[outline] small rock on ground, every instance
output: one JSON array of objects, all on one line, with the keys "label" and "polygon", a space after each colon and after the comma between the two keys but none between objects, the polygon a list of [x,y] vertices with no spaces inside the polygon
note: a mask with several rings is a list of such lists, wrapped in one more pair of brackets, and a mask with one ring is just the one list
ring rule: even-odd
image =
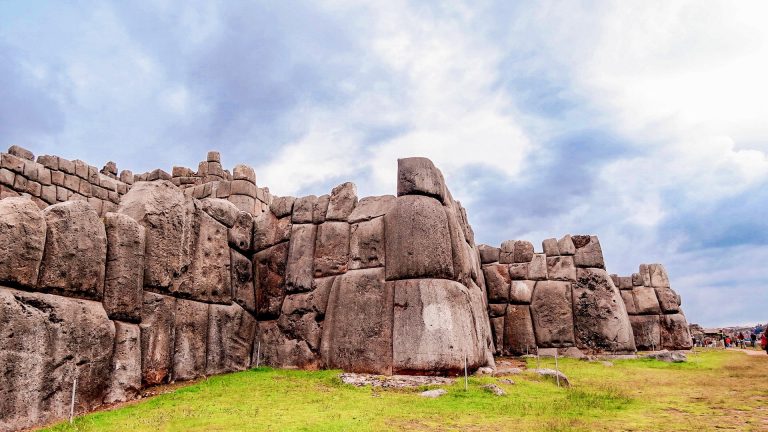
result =
[{"label": "small rock on ground", "polygon": [[494,373],[494,369],[489,367],[480,367],[475,373],[475,375],[493,375]]},{"label": "small rock on ground", "polygon": [[553,369],[534,369],[533,371],[539,375],[543,377],[547,378],[555,382],[559,382],[561,386],[568,387],[571,385],[567,377],[561,372],[557,371]]},{"label": "small rock on ground", "polygon": [[507,378],[502,378],[504,379],[499,379],[498,382],[504,384],[513,385],[516,383],[512,380]]},{"label": "small rock on ground", "polygon": [[447,393],[447,391],[443,389],[433,389],[435,390],[431,390],[425,391],[420,393],[420,396],[430,398],[436,398],[441,396]]},{"label": "small rock on ground", "polygon": [[507,394],[506,393],[503,389],[498,386],[494,384],[490,384],[482,386],[482,388],[489,392],[490,392],[497,396],[504,396]]},{"label": "small rock on ground", "polygon": [[687,357],[685,353],[678,351],[673,351],[661,350],[663,351],[654,352],[646,355],[645,358],[655,359],[661,361],[666,362],[670,362],[679,363],[687,361]]},{"label": "small rock on ground", "polygon": [[419,376],[397,375],[387,376],[366,374],[344,373],[339,376],[344,383],[360,387],[368,385],[373,387],[392,388],[399,388],[418,387],[428,385],[449,385],[455,381],[449,378],[433,376]]}]

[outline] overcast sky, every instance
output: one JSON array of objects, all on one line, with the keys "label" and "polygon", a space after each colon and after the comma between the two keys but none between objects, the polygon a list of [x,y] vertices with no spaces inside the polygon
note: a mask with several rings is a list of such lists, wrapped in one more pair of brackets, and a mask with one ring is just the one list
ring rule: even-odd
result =
[{"label": "overcast sky", "polygon": [[243,162],[256,167],[259,184],[280,195],[324,194],[343,180],[357,183],[360,196],[395,193],[396,158],[419,155],[431,158],[444,173],[453,195],[465,204],[478,241],[495,245],[506,239],[531,239],[539,251],[542,239],[570,233],[592,233],[600,236],[609,271],[628,275],[644,262],[664,262],[690,321],[709,326],[768,321],[768,1],[557,2],[429,2],[415,1],[242,2],[238,1],[56,2],[0,0],[0,148],[19,144],[38,154],[55,154],[101,166],[109,159],[134,172],[183,165],[195,168],[208,150],[219,150],[227,168]]}]

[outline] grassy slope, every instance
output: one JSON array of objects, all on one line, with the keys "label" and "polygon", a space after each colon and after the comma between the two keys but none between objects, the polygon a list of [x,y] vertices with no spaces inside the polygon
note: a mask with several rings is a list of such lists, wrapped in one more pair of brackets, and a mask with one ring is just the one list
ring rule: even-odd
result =
[{"label": "grassy slope", "polygon": [[[420,398],[415,390],[374,390],[343,385],[334,371],[311,372],[261,369],[214,377],[176,391],[115,410],[95,413],[77,418],[74,425],[62,424],[49,429],[53,431],[157,431],[193,430],[218,431],[259,430],[329,431],[346,430],[459,430],[634,431],[713,430],[717,427],[734,430],[768,430],[768,357],[752,357],[738,352],[704,351],[689,356],[690,362],[683,364],[669,364],[651,360],[614,361],[612,366],[597,362],[561,360],[560,367],[574,385],[571,389],[559,388],[553,383],[528,374],[512,376],[516,384],[498,384],[508,392],[507,397],[497,397],[479,388],[482,384],[498,382],[497,378],[470,378],[470,391],[464,392],[463,381],[447,388],[449,394],[437,399]],[[533,359],[528,367],[536,367]],[[552,363],[542,361],[542,367]]]}]

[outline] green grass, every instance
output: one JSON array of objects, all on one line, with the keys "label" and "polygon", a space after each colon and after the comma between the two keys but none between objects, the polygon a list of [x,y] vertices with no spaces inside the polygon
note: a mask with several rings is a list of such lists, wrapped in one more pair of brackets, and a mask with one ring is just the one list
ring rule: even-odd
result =
[{"label": "green grass", "polygon": [[[183,388],[110,411],[97,412],[77,418],[73,425],[62,423],[47,430],[54,431],[302,431],[391,430],[640,431],[714,430],[719,427],[734,430],[768,430],[768,357],[754,357],[735,352],[701,351],[689,355],[689,363],[672,364],[651,360],[619,360],[610,365],[561,358],[559,367],[571,380],[572,388],[559,388],[552,382],[528,373],[512,376],[515,385],[500,383],[497,377],[470,377],[468,391],[464,390],[463,380],[446,387],[448,394],[435,400],[417,396],[421,389],[399,390],[374,390],[343,385],[338,377],[339,371],[295,371],[264,368],[210,378]],[[480,387],[495,382],[507,392],[507,397],[494,396]],[[552,359],[542,361],[542,367],[553,366]],[[529,367],[535,367],[535,360],[529,360]]]}]

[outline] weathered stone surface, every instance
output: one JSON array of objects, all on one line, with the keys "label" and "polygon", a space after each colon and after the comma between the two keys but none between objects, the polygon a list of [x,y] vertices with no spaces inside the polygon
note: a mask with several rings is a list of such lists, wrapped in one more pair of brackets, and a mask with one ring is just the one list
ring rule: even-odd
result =
[{"label": "weathered stone surface", "polygon": [[191,300],[177,299],[174,321],[173,381],[183,381],[193,379],[203,375],[206,367],[208,324],[208,304]]},{"label": "weathered stone surface", "polygon": [[299,341],[286,337],[280,329],[276,321],[260,321],[258,324],[258,332],[252,351],[253,355],[251,363],[251,366],[262,365],[266,365],[274,367],[291,368],[297,368],[315,370],[319,368],[319,359],[317,354],[313,353],[305,341]]},{"label": "weathered stone surface", "polygon": [[231,251],[232,289],[233,300],[243,308],[252,314],[256,314],[256,301],[252,262],[246,257],[234,250]]},{"label": "weathered stone surface", "polygon": [[13,145],[9,148],[7,153],[26,160],[30,161],[34,161],[34,154],[30,151],[17,145]]},{"label": "weathered stone surface", "polygon": [[543,240],[542,245],[543,250],[544,254],[548,257],[552,257],[559,256],[560,254],[558,243],[557,239],[553,238]]},{"label": "weathered stone surface", "polygon": [[29,199],[22,197],[12,197],[0,199],[0,282],[29,287],[33,287],[37,284],[39,268],[43,257],[46,234],[46,224],[45,219],[36,205]]},{"label": "weathered stone surface", "polygon": [[293,224],[291,233],[290,244],[286,273],[286,291],[290,293],[297,292],[301,292],[311,290],[312,286],[315,244],[317,226],[310,224]]},{"label": "weathered stone surface", "polygon": [[660,306],[654,288],[642,286],[640,287],[634,287],[632,291],[634,296],[637,314],[645,315],[648,314],[660,314],[661,312]]},{"label": "weathered stone surface", "polygon": [[517,304],[531,304],[532,295],[536,282],[529,280],[515,280],[511,282],[510,287],[509,302]]},{"label": "weathered stone surface", "polygon": [[112,362],[112,368],[108,393],[103,401],[108,404],[127,401],[136,398],[140,393],[142,382],[142,372],[140,334],[139,325],[115,321],[115,335]]},{"label": "weathered stone surface", "polygon": [[330,199],[330,195],[325,194],[319,197],[313,204],[312,223],[316,224],[320,224],[325,222],[329,203]]},{"label": "weathered stone surface", "polygon": [[505,315],[506,311],[507,303],[504,303],[500,304],[489,304],[488,307],[489,312],[489,316],[494,317],[502,317]]},{"label": "weathered stone surface", "polygon": [[142,373],[142,382],[146,385],[155,385],[167,382],[170,378],[173,357],[174,337],[174,318],[176,311],[176,298],[144,291],[143,298],[142,318],[140,326],[141,337]]},{"label": "weathered stone surface", "polygon": [[191,290],[186,290],[183,284],[177,292],[178,295],[191,298],[198,301],[204,301],[227,304],[231,303],[231,284],[230,251],[228,240],[227,228],[205,213],[200,210],[197,215],[199,229],[197,237],[191,276]]},{"label": "weathered stone surface", "polygon": [[317,320],[322,320],[325,314],[329,296],[336,276],[315,279],[313,283],[314,289],[309,292],[293,294],[286,296],[282,306],[282,315],[314,313]]},{"label": "weathered stone surface", "polygon": [[277,218],[281,218],[292,215],[293,208],[296,198],[288,196],[284,197],[274,197],[270,206],[270,210]]},{"label": "weathered stone surface", "polygon": [[470,279],[477,278],[477,270],[472,266],[477,254],[468,243],[462,228],[460,205],[454,202],[444,207],[449,227],[454,275],[453,279],[466,286],[470,286]]},{"label": "weathered stone surface", "polygon": [[572,281],[576,281],[576,269],[573,257],[571,256],[555,256],[555,257],[546,257],[547,265],[547,276],[549,280]]},{"label": "weathered stone surface", "polygon": [[620,290],[620,294],[624,303],[628,314],[631,315],[637,315],[637,308],[635,303],[634,296],[631,290]]},{"label": "weathered stone surface", "polygon": [[327,212],[326,220],[333,221],[347,221],[357,204],[357,189],[354,183],[347,182],[333,188],[331,194]]},{"label": "weathered stone surface", "polygon": [[661,346],[661,324],[659,315],[639,315],[635,316],[630,316],[629,319],[632,326],[636,347],[638,350],[658,350]]},{"label": "weathered stone surface", "polygon": [[669,279],[666,270],[662,264],[648,264],[648,270],[650,281],[650,286],[657,288],[669,288],[670,286]]},{"label": "weathered stone surface", "polygon": [[222,224],[229,228],[233,227],[240,211],[237,207],[228,200],[216,198],[205,198],[200,201],[202,210]]},{"label": "weathered stone surface", "polygon": [[[502,355],[504,351],[504,328],[505,318],[503,313],[499,316],[497,315],[490,318],[491,330],[492,330],[494,345],[494,354],[498,355]],[[500,306],[504,306],[504,314],[506,309],[506,305],[498,305]]]},{"label": "weathered stone surface", "polygon": [[561,347],[573,345],[575,340],[574,333],[572,305],[571,283],[556,281],[541,281],[536,283],[531,303],[531,309],[537,343],[541,347]]},{"label": "weathered stone surface", "polygon": [[481,263],[486,264],[494,263],[499,261],[500,249],[498,248],[483,244],[479,244],[477,248],[480,255]]},{"label": "weathered stone surface", "polygon": [[528,269],[529,263],[514,263],[509,265],[509,270],[510,278],[513,280],[523,280],[527,279],[528,275]]},{"label": "weathered stone surface", "polygon": [[632,282],[632,286],[641,286],[643,285],[642,276],[639,274],[641,273],[633,273],[631,276]]},{"label": "weathered stone surface", "polygon": [[275,318],[279,315],[285,295],[286,264],[288,259],[289,251],[289,242],[284,242],[264,250],[258,253],[254,256],[254,262],[256,298],[256,306],[257,318],[261,319],[270,318]]},{"label": "weathered stone surface", "polygon": [[330,368],[340,368],[346,371],[388,374],[392,374],[392,336],[394,284],[384,282],[384,269],[377,268],[351,271],[336,278],[329,298],[320,349],[323,366]]},{"label": "weathered stone surface", "polygon": [[434,199],[423,196],[409,195],[398,197],[392,209],[384,216],[385,226],[386,276],[388,280],[421,277],[428,277],[453,279],[454,274],[450,232],[446,214],[439,202]]},{"label": "weathered stone surface", "polygon": [[491,330],[487,312],[488,306],[484,290],[478,286],[472,280],[467,288],[469,299],[469,305],[476,337],[470,338],[469,342],[475,345],[467,350],[471,351],[475,350],[478,355],[477,363],[482,367],[487,367],[495,369],[495,361],[493,355],[494,348],[493,335]]},{"label": "weathered stone surface", "polygon": [[74,378],[79,379],[76,394],[75,413],[82,413],[93,409],[102,402],[109,384],[113,346],[115,332],[113,323],[109,321],[100,303],[39,293],[32,293],[0,288],[0,397],[0,426],[5,430],[15,430],[34,426],[64,418],[69,415],[72,386]]},{"label": "weathered stone surface", "polygon": [[489,302],[508,302],[510,290],[510,280],[508,268],[508,265],[502,264],[491,264],[483,266],[483,270],[485,278],[488,298]]},{"label": "weathered stone surface", "polygon": [[425,371],[449,373],[457,373],[463,370],[465,357],[467,361],[467,368],[472,371],[484,365],[487,361],[483,347],[485,342],[474,326],[470,295],[467,288],[456,282],[443,279],[410,279],[395,281],[393,340],[393,372],[408,374]]},{"label": "weathered stone surface", "polygon": [[385,195],[381,196],[374,196],[362,198],[357,204],[351,214],[349,215],[348,220],[350,223],[354,223],[373,219],[386,214],[395,203],[396,197],[392,195]]},{"label": "weathered stone surface", "polygon": [[635,345],[632,330],[624,303],[619,292],[605,270],[593,268],[584,269],[580,268],[577,273],[577,280],[572,286],[573,304],[576,344],[577,348],[598,351],[623,352],[635,352]]},{"label": "weathered stone surface", "polygon": [[329,221],[318,226],[314,254],[314,277],[321,277],[341,274],[347,271],[350,258],[349,249],[350,228],[348,222],[331,222]]},{"label": "weathered stone surface", "polygon": [[640,276],[642,279],[642,285],[647,287],[651,287],[651,282],[649,266],[646,264],[641,264],[639,267],[639,272]]},{"label": "weathered stone surface", "polygon": [[270,211],[261,213],[254,218],[254,222],[252,248],[256,251],[260,251],[281,242],[289,240],[292,227],[290,215],[279,219]]},{"label": "weathered stone surface", "polygon": [[528,263],[533,259],[534,251],[532,243],[521,240],[510,240],[502,242],[500,256],[499,262],[504,263]]},{"label": "weathered stone surface", "polygon": [[619,283],[617,287],[622,290],[631,290],[633,286],[632,279],[632,277],[618,277]]},{"label": "weathered stone surface", "polygon": [[444,203],[447,195],[444,179],[442,174],[429,159],[421,157],[413,157],[411,158],[398,159],[398,170],[397,193],[398,197],[406,195],[425,195],[436,198]]},{"label": "weathered stone surface", "polygon": [[69,295],[99,300],[103,297],[107,244],[105,228],[98,215],[85,201],[69,201],[48,207],[43,212],[46,222],[46,235],[45,250],[40,269],[38,284],[39,288]]},{"label": "weathered stone surface", "polygon": [[537,347],[530,311],[530,306],[526,305],[509,305],[506,310],[504,329],[504,348],[503,353],[507,355],[523,355],[533,353]]},{"label": "weathered stone surface", "polygon": [[146,228],[145,268],[144,285],[167,293],[179,291],[181,283],[188,283],[188,272],[191,268],[196,228],[194,215],[195,209],[192,200],[184,195],[182,191],[168,181],[136,182],[127,194],[122,197],[118,211],[131,217]]},{"label": "weathered stone surface", "polygon": [[576,267],[593,268],[599,268],[604,269],[605,267],[603,256],[600,244],[597,236],[574,236],[573,239],[576,249],[574,259]]},{"label": "weathered stone surface", "polygon": [[349,269],[355,269],[370,268],[383,266],[385,262],[384,231],[384,217],[378,217],[365,221],[355,223],[350,226],[350,258]]},{"label": "weathered stone surface", "polygon": [[232,227],[228,229],[228,239],[229,245],[243,252],[248,252],[251,248],[253,234],[254,220],[253,216],[246,212],[239,212]]},{"label": "weathered stone surface", "polygon": [[693,344],[687,320],[681,312],[676,314],[667,314],[661,316],[661,347],[672,350],[678,350],[691,349]]},{"label": "weathered stone surface", "polygon": [[104,218],[107,240],[106,272],[103,305],[110,319],[137,322],[141,321],[141,313],[143,298],[144,257],[145,249],[145,229],[137,222],[126,215],[115,213],[107,213]]},{"label": "weathered stone surface", "polygon": [[558,249],[561,255],[567,255],[565,256],[575,255],[576,251],[576,248],[570,235],[566,235],[558,241]]},{"label": "weathered stone surface", "polygon": [[243,164],[237,164],[233,169],[232,176],[233,180],[246,180],[251,183],[256,184],[256,176],[255,172],[253,168],[247,165]]},{"label": "weathered stone surface", "polygon": [[659,305],[662,312],[666,314],[675,313],[679,312],[680,308],[679,300],[679,296],[672,289],[668,288],[655,288],[656,294],[659,301]]},{"label": "weathered stone surface", "polygon": [[257,328],[256,320],[247,312],[237,304],[230,305],[210,305],[208,315],[207,356],[205,367],[205,374],[210,375],[243,370],[249,367],[251,359],[251,351]]},{"label": "weathered stone surface", "polygon": [[306,342],[307,346],[314,352],[319,351],[322,331],[316,312],[308,311],[310,312],[301,312],[290,314],[285,314],[281,315],[277,322],[280,329],[289,339]]},{"label": "weathered stone surface", "polygon": [[296,199],[293,206],[292,219],[292,224],[308,224],[313,222],[313,213],[316,201],[317,201],[317,196],[313,195],[302,197]]},{"label": "weathered stone surface", "polygon": [[545,254],[534,254],[528,266],[528,273],[527,280],[547,280],[547,258]]}]

